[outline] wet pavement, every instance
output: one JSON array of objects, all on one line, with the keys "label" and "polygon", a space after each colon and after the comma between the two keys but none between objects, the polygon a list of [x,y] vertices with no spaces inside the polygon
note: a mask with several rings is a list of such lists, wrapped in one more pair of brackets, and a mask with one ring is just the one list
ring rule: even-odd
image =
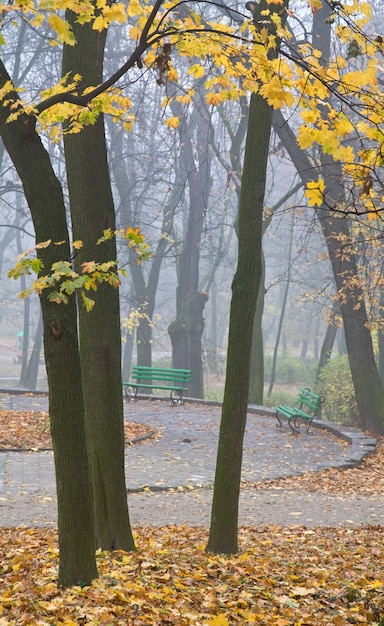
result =
[{"label": "wet pavement", "polygon": [[[384,514],[383,498],[358,498],[340,499],[322,494],[307,494],[262,488],[263,480],[295,475],[308,471],[315,471],[329,467],[341,467],[353,465],[374,449],[374,441],[358,431],[344,428],[340,438],[321,428],[314,428],[309,436],[303,428],[299,436],[292,434],[288,427],[277,428],[272,412],[258,407],[250,407],[245,435],[242,478],[243,486],[240,503],[240,522],[246,524],[274,523],[278,524],[301,523],[312,525],[323,522],[330,525],[360,523],[379,523]],[[183,406],[171,406],[168,401],[140,400],[124,404],[125,417],[135,422],[148,424],[158,433],[157,437],[126,448],[125,465],[131,519],[137,524],[153,523],[160,525],[171,523],[208,524],[221,411],[220,407],[187,401]],[[53,453],[49,451],[39,452],[0,452],[0,526],[24,524],[41,525],[56,525],[56,504]],[[18,410],[48,410],[47,396],[10,396],[2,394],[0,398],[0,408]],[[252,483],[259,483],[258,488],[246,487]],[[328,424],[331,430],[340,428]]]}]

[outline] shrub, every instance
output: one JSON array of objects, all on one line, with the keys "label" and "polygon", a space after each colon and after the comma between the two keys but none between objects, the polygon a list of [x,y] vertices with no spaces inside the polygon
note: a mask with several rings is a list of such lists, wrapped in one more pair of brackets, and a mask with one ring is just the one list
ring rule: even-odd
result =
[{"label": "shrub", "polygon": [[[300,386],[310,386],[315,377],[317,364],[313,359],[303,361],[300,357],[293,356],[287,353],[278,356],[276,366],[275,383],[293,384],[297,384]],[[272,365],[272,358],[270,355],[266,355],[264,364],[265,370],[265,380],[270,380]]]},{"label": "shrub", "polygon": [[321,392],[326,396],[326,401],[322,413],[329,420],[345,424],[354,425],[359,424],[359,419],[358,410],[355,397],[354,387],[349,365],[348,357],[344,355],[330,360],[327,365],[323,368],[320,375],[321,387]]}]

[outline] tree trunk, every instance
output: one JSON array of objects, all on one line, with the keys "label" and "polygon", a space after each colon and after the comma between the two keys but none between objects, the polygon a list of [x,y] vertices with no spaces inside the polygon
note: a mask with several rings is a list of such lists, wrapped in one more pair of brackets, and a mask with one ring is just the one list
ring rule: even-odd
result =
[{"label": "tree trunk", "polygon": [[238,260],[236,272],[232,285],[226,376],[215,478],[209,539],[207,546],[208,551],[230,554],[238,552],[238,505],[240,489],[243,441],[247,412],[249,388],[250,359],[254,317],[262,272],[261,248],[263,207],[272,113],[271,108],[261,96],[252,93],[249,114],[248,128],[238,218]]},{"label": "tree trunk", "polygon": [[[196,130],[196,148],[193,144],[191,126],[179,108],[179,103],[172,103],[172,112],[183,117],[178,129],[181,147],[180,162],[188,182],[189,198],[189,209],[187,226],[179,258],[178,273],[178,284],[176,294],[176,318],[170,325],[168,330],[172,345],[172,357],[173,367],[191,370],[191,378],[189,386],[189,395],[195,398],[204,398],[204,392],[201,342],[204,329],[203,311],[208,297],[207,293],[199,291],[200,244],[212,181],[210,176],[211,158],[208,141],[210,122],[203,108],[198,106],[203,97],[202,88],[195,97],[195,107],[193,119]],[[194,160],[197,152],[198,165]]]},{"label": "tree trunk", "polygon": [[262,251],[262,273],[260,285],[257,298],[256,309],[253,326],[251,353],[250,374],[249,399],[250,403],[262,406],[264,394],[264,347],[263,340],[262,321],[264,309],[265,291],[265,259]]},{"label": "tree trunk", "polygon": [[[125,443],[124,445],[119,291],[103,283],[93,295],[96,304],[90,313],[80,304],[79,308],[80,352],[87,441],[94,496],[95,534],[96,546],[105,549],[135,549],[128,512],[124,462]],[[85,261],[107,262],[117,258],[115,237],[99,245],[95,245],[105,229],[115,230],[115,216],[108,168],[103,119],[101,115],[93,126],[85,127],[79,134],[65,134],[64,142],[71,213],[74,239],[83,241],[83,247],[75,257],[76,268],[81,272],[81,263]],[[96,85],[102,81],[102,68],[106,31],[99,33],[88,24],[80,25],[76,23],[74,15],[69,12],[68,17],[77,41],[77,46],[64,46],[63,59],[63,75],[81,74],[85,85]]]},{"label": "tree trunk", "polygon": [[136,329],[133,326],[132,330],[127,330],[126,334],[126,338],[123,351],[122,379],[124,381],[129,381],[131,375],[132,367],[132,360]]},{"label": "tree trunk", "polygon": [[[25,381],[28,364],[29,340],[30,314],[30,301],[28,298],[23,301],[23,331],[21,347],[21,370],[19,380],[20,387],[26,387],[26,381]],[[20,230],[17,228],[16,235],[17,252],[19,256],[23,252],[21,244]],[[26,278],[23,274],[20,278],[21,290],[25,291],[27,288]],[[17,197],[17,211],[20,212],[19,194]]]},{"label": "tree trunk", "polygon": [[323,368],[327,365],[331,357],[332,352],[338,328],[336,324],[336,319],[340,312],[340,308],[338,302],[334,302],[332,312],[329,320],[324,338],[321,349],[317,372],[316,375],[316,381],[319,381],[319,377]]},{"label": "tree trunk", "polygon": [[[176,167],[175,181],[168,201],[164,207],[161,231],[155,251],[150,261],[146,265],[150,264],[150,268],[147,283],[145,281],[145,275],[142,265],[136,265],[137,257],[133,249],[128,249],[130,264],[130,270],[135,296],[135,304],[140,314],[146,314],[139,317],[136,338],[137,364],[144,366],[152,366],[152,323],[156,302],[156,297],[161,267],[169,244],[169,239],[172,234],[174,213],[181,199],[185,184],[184,173],[180,178],[180,170]],[[120,217],[123,229],[129,226],[140,227],[142,218],[141,214],[137,215],[133,210],[131,204],[131,188],[135,184],[130,179],[124,156],[121,132],[119,136],[113,126],[109,129],[113,138],[113,150],[115,156],[111,164],[120,200],[121,208]]]},{"label": "tree trunk", "polygon": [[[378,366],[380,378],[384,386],[384,328],[381,322],[378,328]],[[381,317],[382,313],[381,313],[384,309],[384,290],[381,286],[379,297],[379,316]]]},{"label": "tree trunk", "polygon": [[[339,304],[343,322],[350,365],[362,427],[378,434],[384,431],[384,392],[375,361],[371,334],[367,326],[367,315],[363,293],[353,279],[359,272],[353,251],[348,219],[333,216],[329,208],[334,204],[343,205],[345,200],[344,189],[342,185],[342,174],[340,165],[324,155],[321,172],[327,185],[327,195],[326,206],[315,210],[324,235],[338,293],[342,296]],[[314,178],[313,165],[303,150],[297,145],[295,135],[279,110],[274,112],[274,127],[291,158],[300,176],[305,184]],[[346,244],[350,246],[349,255],[345,254]]]},{"label": "tree trunk", "polygon": [[41,355],[41,351],[43,340],[43,322],[42,318],[41,311],[39,311],[38,319],[33,346],[25,374],[24,385],[27,389],[36,390],[37,386],[38,375]]},{"label": "tree trunk", "polygon": [[278,326],[273,355],[270,384],[268,390],[269,398],[272,392],[275,379],[278,352],[285,314],[288,296],[291,280],[291,272],[293,236],[293,216],[292,218],[288,250],[287,269],[287,276],[286,283],[283,294]]},{"label": "tree trunk", "polygon": [[[244,433],[246,424],[249,388],[251,345],[256,304],[262,276],[262,226],[266,177],[273,109],[260,95],[253,93],[251,99],[238,216],[238,258],[237,267],[232,286],[226,376],[215,477],[209,539],[206,549],[213,552],[230,554],[238,552],[238,514]],[[262,18],[265,29],[264,1],[256,5],[252,3],[255,26],[259,27],[258,19]],[[269,52],[269,57],[277,57],[278,49]],[[272,20],[268,26],[273,30]]]},{"label": "tree trunk", "polygon": [[[44,327],[44,344],[49,392],[49,409],[55,464],[58,505],[58,525],[60,558],[58,582],[60,586],[88,584],[97,576],[93,535],[92,494],[87,461],[77,329],[77,317],[75,299],[71,297],[68,306],[58,305],[48,300],[47,293],[43,292],[40,297]],[[44,263],[44,272],[50,272],[52,263],[70,258],[69,242],[65,208],[61,185],[55,175],[47,153],[34,129],[34,119],[23,115],[15,122],[7,123],[7,117],[11,111],[4,106],[0,110],[0,134],[22,182],[26,199],[30,208],[35,229],[37,242],[48,241],[65,241],[63,245],[57,246],[53,244],[37,251]],[[0,61],[0,88],[10,79]],[[9,96],[10,101],[19,101],[15,92]]]}]

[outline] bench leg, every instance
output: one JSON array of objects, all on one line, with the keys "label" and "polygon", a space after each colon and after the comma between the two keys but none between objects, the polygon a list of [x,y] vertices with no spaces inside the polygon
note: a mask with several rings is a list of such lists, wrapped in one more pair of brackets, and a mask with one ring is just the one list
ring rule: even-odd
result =
[{"label": "bench leg", "polygon": [[183,405],[184,401],[183,400],[183,392],[181,391],[174,391],[174,390],[170,392],[170,398],[172,407],[173,406],[179,405]]},{"label": "bench leg", "polygon": [[[288,419],[288,424],[293,434],[298,435],[299,433],[299,429],[296,423],[296,416],[293,418]],[[292,423],[293,420],[293,425]]]},{"label": "bench leg", "polygon": [[277,412],[276,411],[275,416],[276,420],[277,418],[278,424],[276,424],[276,427],[281,428],[283,427],[283,424]]},{"label": "bench leg", "polygon": [[[125,387],[125,398],[127,402],[130,402],[132,400],[137,401],[138,388],[129,385]],[[132,391],[130,392],[129,390],[131,389]]]},{"label": "bench leg", "polygon": [[312,424],[312,420],[309,421],[306,431],[308,435],[309,434],[313,435],[313,432],[312,431],[310,432],[309,433],[310,429],[310,428]]}]

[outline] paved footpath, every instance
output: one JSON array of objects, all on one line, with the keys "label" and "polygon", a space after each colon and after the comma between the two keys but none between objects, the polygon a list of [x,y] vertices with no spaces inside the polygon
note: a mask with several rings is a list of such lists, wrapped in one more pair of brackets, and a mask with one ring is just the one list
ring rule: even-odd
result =
[{"label": "paved footpath", "polygon": [[[374,447],[374,441],[351,429],[343,433],[352,440],[350,444],[322,429],[314,428],[311,436],[304,431],[298,436],[292,435],[287,427],[278,430],[271,414],[256,407],[250,409],[245,436],[242,479],[245,485],[242,489],[240,503],[240,523],[248,525],[275,524],[335,525],[378,524],[384,519],[384,497],[337,497],[324,494],[262,488],[262,480],[300,474],[304,471],[315,471],[323,468],[348,466],[357,462]],[[156,525],[175,524],[208,525],[209,520],[220,417],[220,407],[187,402],[182,406],[173,407],[166,401],[141,400],[125,404],[125,417],[137,422],[148,424],[160,434],[157,438],[127,448],[125,461],[130,513],[133,525],[152,524]],[[56,502],[53,457],[52,451],[44,452],[0,452],[0,526],[31,525],[56,525]],[[0,408],[47,410],[46,396],[29,397],[0,395]],[[260,487],[246,487],[247,483],[258,483]]]}]

